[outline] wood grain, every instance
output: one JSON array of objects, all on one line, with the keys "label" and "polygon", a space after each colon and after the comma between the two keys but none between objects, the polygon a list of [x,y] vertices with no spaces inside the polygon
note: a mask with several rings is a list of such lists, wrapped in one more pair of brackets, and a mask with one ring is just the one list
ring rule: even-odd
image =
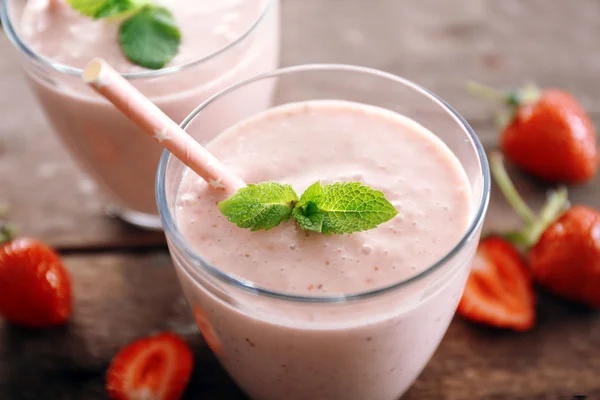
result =
[{"label": "wood grain", "polygon": [[186,399],[231,399],[242,398],[239,391],[220,368],[216,360],[201,338],[185,303],[169,257],[166,252],[139,255],[66,256],[66,265],[71,275],[74,287],[75,306],[73,318],[66,327],[40,331],[17,328],[0,322],[0,398],[8,400],[58,399],[62,400],[73,399],[99,400],[106,398],[104,390],[104,375],[112,358],[123,345],[137,338],[166,330],[177,332],[189,341],[194,350],[196,367]]},{"label": "wood grain", "polygon": [[[54,399],[104,399],[104,374],[112,358],[120,348],[133,339],[164,330],[174,331],[182,335],[194,349],[195,365],[192,382],[183,399],[226,400],[246,399],[227,376],[202,340],[185,304],[168,254],[163,251],[144,254],[83,256],[66,256],[66,264],[73,279],[76,302],[73,320],[65,327],[40,331],[21,329],[0,323],[0,392],[5,400]],[[587,395],[591,399],[600,399],[600,381],[596,372],[600,370],[600,314],[542,295],[538,307],[538,324],[532,331],[522,334],[492,330],[475,326],[457,318],[453,322],[442,344],[421,376],[406,396],[407,400],[430,399],[462,400],[479,399],[557,399],[567,399],[574,395]]]}]

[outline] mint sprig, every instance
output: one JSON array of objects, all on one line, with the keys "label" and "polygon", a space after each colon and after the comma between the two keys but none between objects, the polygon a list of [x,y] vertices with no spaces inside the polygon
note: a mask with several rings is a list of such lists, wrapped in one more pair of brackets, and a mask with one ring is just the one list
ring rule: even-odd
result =
[{"label": "mint sprig", "polygon": [[257,184],[251,184],[241,189],[233,196],[227,200],[220,202],[218,206],[222,213],[228,217],[229,221],[236,223],[237,226],[249,229],[253,231],[260,230],[268,230],[277,226],[282,222],[289,219],[292,214],[293,207],[298,199],[296,194],[292,186],[273,182],[265,182]]},{"label": "mint sprig", "polygon": [[289,219],[292,214],[300,229],[327,234],[347,234],[372,229],[394,217],[398,212],[382,193],[358,182],[341,182],[323,186],[318,182],[310,186],[299,199],[291,186],[270,182],[265,182],[243,188],[227,200],[219,203],[219,208],[229,221],[234,223],[239,227],[253,230],[268,230]]},{"label": "mint sprig", "polygon": [[132,62],[143,67],[151,69],[161,69],[172,60],[178,52],[181,40],[181,34],[170,11],[163,7],[152,4],[149,0],[68,0],[69,5],[83,15],[96,19],[121,17],[125,20],[120,24],[118,42],[125,56]]},{"label": "mint sprig", "polygon": [[149,4],[150,0],[67,0],[67,3],[74,9],[83,15],[97,19],[122,16],[131,12],[139,9],[144,6]]},{"label": "mint sprig", "polygon": [[146,6],[140,11],[122,23],[119,33],[119,43],[123,51],[129,60],[141,66],[151,69],[159,69],[165,66],[177,54],[181,38],[180,32],[176,25],[172,15],[166,8],[150,6]]}]

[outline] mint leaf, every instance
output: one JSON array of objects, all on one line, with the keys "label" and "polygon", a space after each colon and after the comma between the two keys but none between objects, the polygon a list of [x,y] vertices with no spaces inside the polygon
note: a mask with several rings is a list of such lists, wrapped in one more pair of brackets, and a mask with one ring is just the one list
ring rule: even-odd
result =
[{"label": "mint leaf", "polygon": [[96,19],[116,17],[128,18],[120,25],[118,41],[123,52],[128,59],[138,65],[151,69],[160,69],[172,60],[178,52],[181,39],[181,34],[170,11],[163,7],[151,5],[149,0],[67,0],[68,4],[79,13]]},{"label": "mint leaf", "polygon": [[121,16],[135,11],[148,2],[141,0],[105,0],[104,4],[98,9],[93,17],[97,19]]},{"label": "mint leaf", "polygon": [[310,202],[316,203],[320,202],[324,194],[324,190],[319,180],[312,185],[307,188],[301,196],[297,203],[296,208],[301,208]]},{"label": "mint leaf", "polygon": [[146,6],[121,24],[119,34],[119,43],[124,54],[129,60],[138,65],[151,69],[161,69],[177,54],[181,40],[181,34],[172,15],[166,8],[154,6]]},{"label": "mint leaf", "polygon": [[325,215],[319,209],[317,204],[321,199],[323,195],[323,188],[319,181],[318,181],[306,189],[304,193],[301,196],[293,211],[294,218],[300,227],[304,230],[319,232],[321,233]]},{"label": "mint leaf", "polygon": [[382,193],[358,182],[342,182],[323,186],[319,181],[307,188],[299,200],[291,185],[268,182],[248,186],[239,190],[236,194],[218,205],[222,213],[239,227],[253,230],[270,229],[293,216],[300,229],[328,234],[338,234],[351,233],[371,229],[393,218],[398,212]]},{"label": "mint leaf", "polygon": [[67,3],[74,9],[80,13],[86,16],[95,18],[97,13],[107,2],[107,0],[67,0]]},{"label": "mint leaf", "polygon": [[74,9],[83,15],[97,19],[121,15],[136,9],[148,2],[145,0],[67,0],[68,4]]},{"label": "mint leaf", "polygon": [[[337,234],[352,233],[371,229],[393,218],[398,212],[391,203],[387,200],[382,192],[373,189],[358,182],[343,182],[322,186],[322,194],[313,186],[317,185],[321,186],[318,181],[315,185],[311,186],[311,196],[301,195],[307,205],[312,201],[318,209],[317,211],[308,206],[301,206],[302,221],[306,225],[305,218],[313,222],[321,218],[319,214],[323,216],[321,231],[326,234]],[[317,196],[310,198],[314,192]],[[299,218],[294,214],[297,222]]]},{"label": "mint leaf", "polygon": [[323,225],[325,218],[325,214],[321,211],[316,202],[310,201],[303,206],[294,208],[293,213],[294,218],[302,230],[318,232],[323,232]]},{"label": "mint leaf", "polygon": [[250,184],[240,190],[230,198],[218,204],[220,211],[226,216],[229,221],[234,223],[241,228],[247,228],[253,231],[260,230],[268,230],[277,226],[283,221],[288,220],[298,199],[296,194],[291,185],[275,183],[276,182],[266,182],[257,184]]}]

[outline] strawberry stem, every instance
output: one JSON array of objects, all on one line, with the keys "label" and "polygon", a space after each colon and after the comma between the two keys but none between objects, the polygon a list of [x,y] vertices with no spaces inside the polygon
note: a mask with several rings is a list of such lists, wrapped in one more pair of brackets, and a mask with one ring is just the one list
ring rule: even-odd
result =
[{"label": "strawberry stem", "polygon": [[548,227],[553,222],[557,219],[568,206],[568,193],[566,187],[562,187],[555,191],[550,192],[546,203],[540,212],[540,216],[527,232],[527,247],[531,246],[537,242],[542,234]]},{"label": "strawberry stem", "polygon": [[[7,222],[0,221],[0,244],[10,241],[16,236],[16,230],[15,226]],[[5,204],[0,204],[0,219],[6,219],[8,212],[8,206],[4,205]]]},{"label": "strawberry stem", "polygon": [[508,96],[504,93],[488,86],[475,82],[471,81],[467,83],[467,90],[474,95],[503,105],[509,104]]},{"label": "strawberry stem", "polygon": [[556,220],[568,206],[568,193],[566,188],[562,187],[555,191],[550,192],[547,200],[538,217],[533,212],[518,193],[504,167],[502,157],[499,153],[495,153],[490,156],[490,164],[492,173],[501,191],[511,206],[524,223],[524,229],[506,234],[505,238],[514,244],[522,248],[526,249],[534,245],[539,239],[548,226]]},{"label": "strawberry stem", "polygon": [[491,171],[499,188],[508,202],[526,226],[534,223],[537,219],[535,215],[519,194],[504,167],[502,156],[498,153],[495,153],[490,156],[490,165]]},{"label": "strawberry stem", "polygon": [[10,241],[14,239],[16,235],[16,228],[11,224],[7,223],[0,225],[0,244]]}]

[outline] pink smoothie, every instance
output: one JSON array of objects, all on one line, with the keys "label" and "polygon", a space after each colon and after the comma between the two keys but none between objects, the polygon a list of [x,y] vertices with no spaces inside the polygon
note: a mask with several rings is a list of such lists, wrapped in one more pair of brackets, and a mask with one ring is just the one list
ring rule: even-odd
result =
[{"label": "pink smoothie", "polygon": [[[215,93],[236,82],[273,69],[277,66],[279,34],[277,0],[225,0],[213,1],[161,0],[163,4],[171,11],[182,33],[182,42],[179,53],[167,67],[185,66],[182,70],[157,76],[133,79],[132,83],[148,96],[175,121],[179,122],[199,104]],[[106,102],[81,83],[78,76],[72,76],[30,63],[27,67],[31,84],[55,130],[77,160],[111,196],[119,207],[142,214],[156,214],[154,195],[154,178],[161,149],[149,138],[137,131],[136,127]],[[21,13],[18,32],[22,40],[36,52],[64,65],[82,69],[92,57],[101,56],[122,73],[145,73],[150,72],[129,62],[122,53],[117,42],[119,20],[94,20],[82,16],[68,6],[64,0],[28,0]],[[234,96],[225,104],[213,110],[212,115],[205,123],[216,130],[238,119],[265,109],[269,106],[272,92],[268,85],[257,92]],[[200,142],[212,137],[199,137]],[[204,62],[188,65],[205,58]]]},{"label": "pink smoothie", "polygon": [[[473,215],[469,181],[457,158],[438,137],[410,119],[381,108],[343,101],[321,100],[279,106],[232,127],[207,145],[211,152],[250,183],[272,180],[292,184],[298,193],[319,179],[325,184],[337,181],[358,181],[384,192],[399,211],[398,216],[373,230],[342,236],[303,232],[291,221],[269,231],[253,232],[235,227],[220,212],[214,203],[224,199],[195,174],[186,170],[180,185],[175,206],[175,220],[180,231],[195,250],[215,268],[267,290],[303,296],[348,296],[390,286],[419,274],[446,255],[462,238]],[[463,254],[448,261],[446,265],[418,281],[382,295],[340,303],[303,303],[254,295],[229,288],[200,272],[194,277],[180,266],[181,259],[174,256],[183,288],[196,313],[203,334],[230,374],[251,397],[257,400],[396,400],[409,386],[433,354],[454,313],[465,282],[476,243],[472,243]]]}]

